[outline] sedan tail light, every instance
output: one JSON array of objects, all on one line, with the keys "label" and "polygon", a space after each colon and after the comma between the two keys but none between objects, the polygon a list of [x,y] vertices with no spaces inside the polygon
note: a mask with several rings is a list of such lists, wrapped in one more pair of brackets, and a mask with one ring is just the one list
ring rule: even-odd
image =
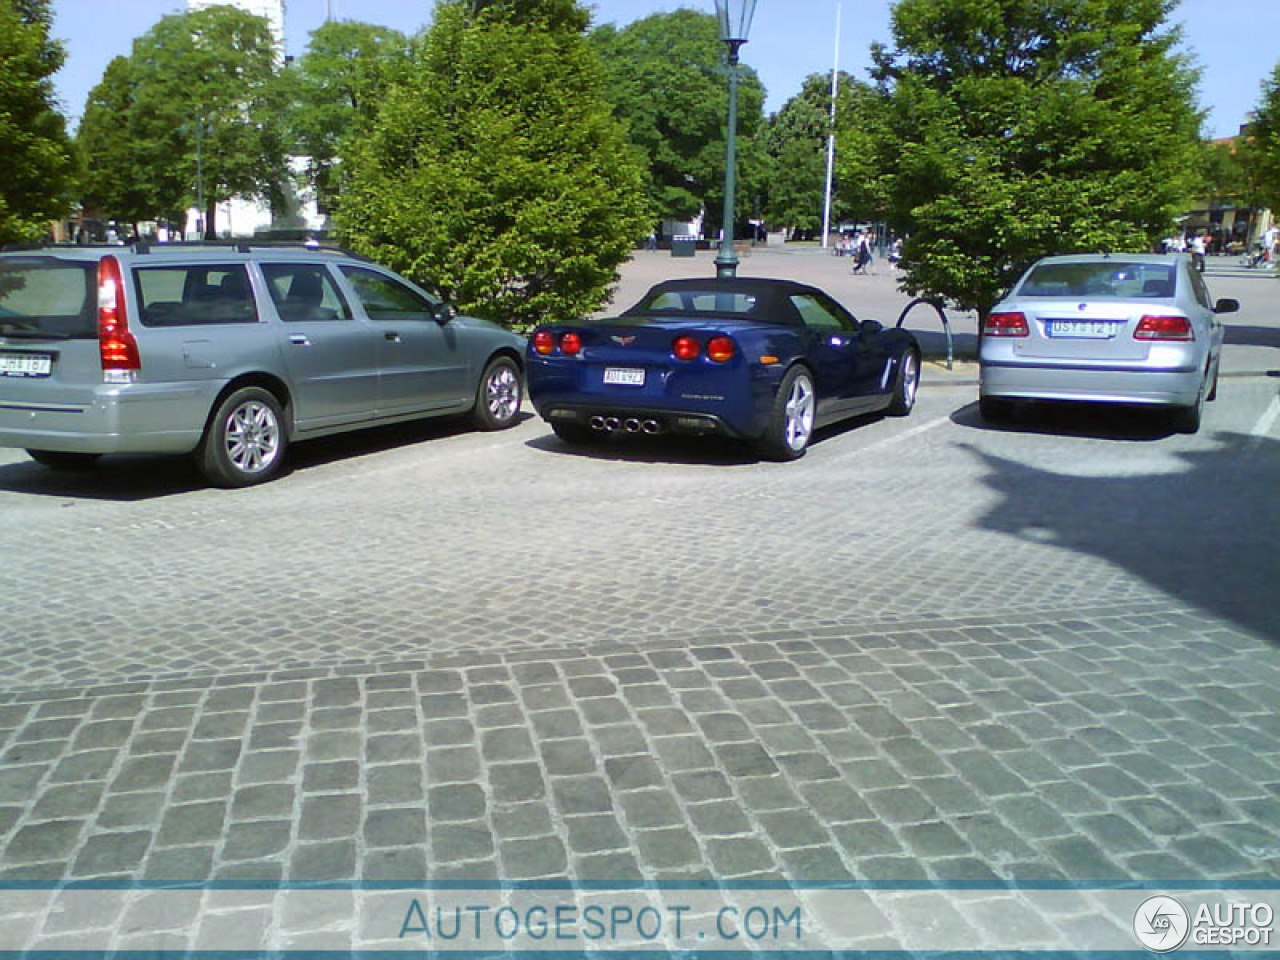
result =
[{"label": "sedan tail light", "polygon": [[672,351],[677,360],[688,361],[696,359],[701,354],[701,347],[698,341],[690,336],[679,336],[672,342]]},{"label": "sedan tail light", "polygon": [[561,337],[560,346],[562,353],[570,356],[574,356],[581,352],[582,346],[581,336],[575,332],[567,332]]},{"label": "sedan tail light", "polygon": [[1029,329],[1025,315],[1020,312],[991,313],[987,318],[983,333],[989,337],[1029,337]]},{"label": "sedan tail light", "polygon": [[554,349],[554,338],[552,333],[547,330],[540,330],[534,333],[533,341],[534,351],[541,355],[550,355]]},{"label": "sedan tail light", "polygon": [[1195,337],[1189,319],[1180,315],[1146,315],[1141,318],[1133,334],[1135,339],[1153,341],[1193,341]]},{"label": "sedan tail light", "polygon": [[706,348],[708,357],[714,362],[723,363],[731,359],[735,352],[735,343],[729,336],[716,336],[709,341]]}]

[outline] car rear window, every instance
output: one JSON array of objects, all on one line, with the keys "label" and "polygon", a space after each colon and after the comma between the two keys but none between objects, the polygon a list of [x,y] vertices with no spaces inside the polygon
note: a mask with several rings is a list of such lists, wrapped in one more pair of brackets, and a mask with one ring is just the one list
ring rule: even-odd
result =
[{"label": "car rear window", "polygon": [[0,258],[0,334],[17,337],[93,338],[97,336],[96,299],[96,263],[91,261],[72,261],[49,257]]},{"label": "car rear window", "polygon": [[759,301],[756,296],[742,292],[735,293],[709,290],[681,290],[660,292],[643,300],[628,312],[660,312],[738,314],[749,314]]},{"label": "car rear window", "polygon": [[136,267],[134,271],[141,322],[146,327],[161,327],[218,324],[254,323],[258,320],[254,299],[244,264],[206,265]]},{"label": "car rear window", "polygon": [[1135,262],[1101,261],[1078,263],[1047,263],[1034,266],[1015,294],[1020,297],[1071,297],[1132,299],[1137,298],[1165,298],[1174,296],[1175,267],[1171,265]]}]

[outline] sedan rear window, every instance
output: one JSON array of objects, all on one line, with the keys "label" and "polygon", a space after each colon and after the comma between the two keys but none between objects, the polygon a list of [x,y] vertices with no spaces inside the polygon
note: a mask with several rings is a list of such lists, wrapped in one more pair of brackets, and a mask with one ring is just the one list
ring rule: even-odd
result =
[{"label": "sedan rear window", "polygon": [[96,299],[96,263],[88,261],[71,261],[50,257],[24,257],[0,259],[0,334],[17,337],[91,338],[97,336]]},{"label": "sedan rear window", "polygon": [[1015,293],[1020,297],[1116,298],[1120,299],[1173,297],[1175,290],[1175,267],[1171,265],[1135,262],[1100,261],[1075,263],[1047,263],[1034,266]]}]

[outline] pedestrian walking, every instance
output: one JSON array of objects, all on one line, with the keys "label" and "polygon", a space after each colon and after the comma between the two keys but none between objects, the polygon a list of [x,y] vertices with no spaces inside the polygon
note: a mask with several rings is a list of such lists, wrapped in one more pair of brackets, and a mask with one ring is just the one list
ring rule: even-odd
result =
[{"label": "pedestrian walking", "polygon": [[1207,250],[1207,244],[1204,234],[1197,233],[1192,239],[1190,247],[1194,266],[1199,272],[1204,273],[1205,269],[1205,258]]}]

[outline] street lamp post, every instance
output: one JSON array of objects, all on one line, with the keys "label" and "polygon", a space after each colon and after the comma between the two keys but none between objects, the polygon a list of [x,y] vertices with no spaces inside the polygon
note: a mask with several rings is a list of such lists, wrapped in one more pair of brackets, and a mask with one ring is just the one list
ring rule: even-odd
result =
[{"label": "street lamp post", "polygon": [[756,5],[756,0],[716,0],[720,39],[727,47],[728,90],[729,94],[728,107],[724,211],[722,237],[716,261],[717,277],[730,278],[736,276],[738,261],[734,251],[734,198],[736,171],[736,134],[739,49],[747,40]]}]

